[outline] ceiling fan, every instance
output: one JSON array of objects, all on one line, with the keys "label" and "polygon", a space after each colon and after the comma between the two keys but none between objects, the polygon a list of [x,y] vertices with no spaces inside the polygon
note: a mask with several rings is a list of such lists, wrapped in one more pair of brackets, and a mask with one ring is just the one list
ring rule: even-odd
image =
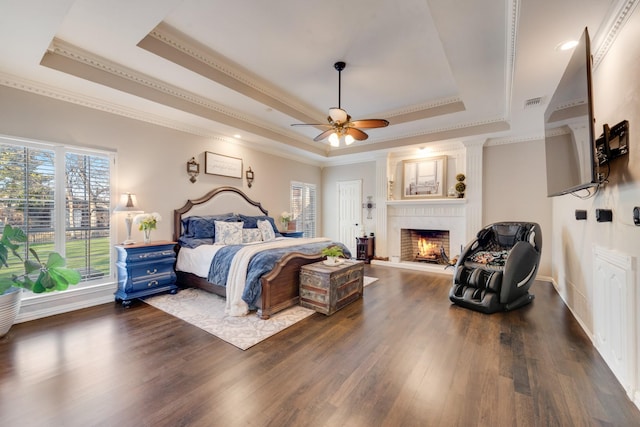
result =
[{"label": "ceiling fan", "polygon": [[339,61],[334,64],[334,68],[338,71],[339,75],[338,96],[338,107],[329,108],[328,124],[292,124],[292,126],[311,126],[324,127],[329,128],[314,138],[314,141],[320,141],[328,137],[331,146],[338,147],[340,139],[343,136],[346,145],[350,145],[355,140],[361,141],[366,140],[369,136],[360,129],[363,128],[368,129],[385,127],[389,125],[389,121],[382,119],[370,119],[352,120],[345,110],[341,109],[341,73],[346,66],[345,62]]}]

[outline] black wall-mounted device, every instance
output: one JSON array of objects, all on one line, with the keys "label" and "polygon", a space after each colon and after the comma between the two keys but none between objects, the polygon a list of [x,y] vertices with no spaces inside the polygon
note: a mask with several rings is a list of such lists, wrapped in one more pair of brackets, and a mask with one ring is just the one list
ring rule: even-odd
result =
[{"label": "black wall-mounted device", "polygon": [[596,156],[600,165],[606,164],[607,162],[623,155],[628,154],[629,124],[628,120],[624,120],[610,128],[607,124],[603,125],[603,133],[596,141]]},{"label": "black wall-mounted device", "polygon": [[575,210],[575,219],[578,220],[586,220],[587,218],[587,211],[585,210]]},{"label": "black wall-mounted device", "polygon": [[633,219],[634,223],[636,226],[640,226],[640,207],[634,207],[633,212]]},{"label": "black wall-mounted device", "polygon": [[597,222],[611,222],[612,220],[612,211],[608,209],[596,209],[596,218]]}]

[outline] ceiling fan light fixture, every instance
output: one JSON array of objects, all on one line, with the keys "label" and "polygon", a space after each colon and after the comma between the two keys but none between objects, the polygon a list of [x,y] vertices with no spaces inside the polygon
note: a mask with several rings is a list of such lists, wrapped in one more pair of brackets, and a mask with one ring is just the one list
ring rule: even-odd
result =
[{"label": "ceiling fan light fixture", "polygon": [[345,110],[344,110],[340,108],[331,108],[329,111],[329,116],[333,122],[340,123],[344,123],[348,120],[348,116]]},{"label": "ceiling fan light fixture", "polygon": [[331,146],[334,147],[338,147],[339,145],[339,137],[337,133],[335,132],[330,135],[328,140],[329,140]]},{"label": "ceiling fan light fixture", "polygon": [[328,124],[311,123],[293,124],[291,126],[315,126],[325,130],[314,138],[314,141],[322,141],[328,137],[331,147],[339,147],[341,139],[344,137],[344,141],[347,146],[351,144],[355,141],[365,141],[369,136],[359,128],[369,129],[385,127],[389,125],[388,121],[384,119],[363,119],[352,121],[350,116],[346,111],[341,108],[341,72],[346,66],[345,62],[335,62],[334,67],[338,72],[338,107],[329,108]]}]

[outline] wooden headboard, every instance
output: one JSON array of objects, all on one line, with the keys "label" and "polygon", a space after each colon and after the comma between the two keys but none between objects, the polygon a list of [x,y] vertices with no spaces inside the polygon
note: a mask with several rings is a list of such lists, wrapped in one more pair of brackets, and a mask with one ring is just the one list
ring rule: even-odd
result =
[{"label": "wooden headboard", "polygon": [[247,215],[268,215],[268,211],[262,207],[260,203],[252,200],[244,193],[235,187],[223,186],[214,189],[198,199],[193,200],[189,200],[180,208],[174,210],[174,230],[173,238],[175,242],[182,234],[182,218],[195,215],[219,215],[232,212]]}]

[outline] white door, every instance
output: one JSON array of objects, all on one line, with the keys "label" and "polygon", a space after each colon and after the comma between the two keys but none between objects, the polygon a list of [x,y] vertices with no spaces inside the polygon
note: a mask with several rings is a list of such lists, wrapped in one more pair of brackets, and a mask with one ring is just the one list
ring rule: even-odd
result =
[{"label": "white door", "polygon": [[338,220],[339,240],[346,245],[351,252],[353,258],[357,257],[356,248],[356,237],[360,234],[362,227],[362,180],[346,181],[338,182],[338,203],[339,211]]}]

